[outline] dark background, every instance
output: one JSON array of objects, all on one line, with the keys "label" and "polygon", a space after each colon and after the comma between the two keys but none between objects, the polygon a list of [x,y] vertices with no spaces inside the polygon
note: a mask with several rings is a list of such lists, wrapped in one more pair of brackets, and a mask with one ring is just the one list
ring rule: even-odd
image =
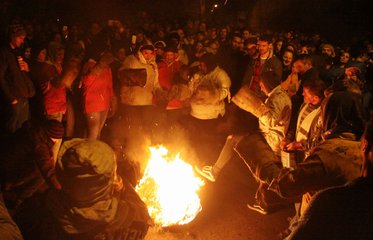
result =
[{"label": "dark background", "polygon": [[[338,40],[338,38],[349,39],[356,37],[371,35],[373,27],[373,5],[371,0],[292,0],[204,0],[206,5],[206,19],[217,24],[225,24],[238,21],[243,25],[249,26],[254,31],[263,31],[267,29],[279,31],[297,30],[308,33],[317,32],[328,38]],[[16,16],[29,19],[36,18],[46,19],[58,16],[63,21],[67,22],[76,21],[114,19],[118,19],[130,22],[143,11],[148,13],[158,22],[174,21],[178,20],[182,22],[188,19],[200,19],[200,4],[202,0],[2,0],[0,2],[1,20],[3,25]],[[214,3],[220,4],[218,8],[211,12]]]}]

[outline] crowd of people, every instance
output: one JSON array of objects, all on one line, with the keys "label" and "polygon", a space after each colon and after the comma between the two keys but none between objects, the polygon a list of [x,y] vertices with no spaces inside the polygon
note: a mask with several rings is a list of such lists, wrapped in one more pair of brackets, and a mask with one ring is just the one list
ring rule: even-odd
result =
[{"label": "crowd of people", "polygon": [[[228,25],[218,26],[201,21],[188,20],[183,24],[144,23],[139,26],[131,26],[118,20],[109,20],[105,22],[92,22],[86,25],[13,21],[9,26],[0,51],[0,146],[1,220],[0,235],[12,239],[73,239],[143,239],[152,223],[145,205],[133,190],[143,174],[142,160],[146,154],[148,141],[154,144],[172,141],[170,135],[177,127],[185,132],[185,138],[192,148],[219,148],[219,139],[225,142],[216,162],[197,154],[199,161],[196,172],[214,183],[227,162],[233,158],[242,159],[259,184],[254,200],[247,207],[264,215],[295,203],[296,215],[282,237],[290,239],[318,239],[323,230],[332,220],[321,220],[320,210],[327,215],[329,198],[346,199],[344,205],[332,207],[336,211],[345,211],[354,221],[345,221],[328,232],[333,240],[338,236],[358,236],[350,239],[366,239],[372,228],[357,228],[360,223],[372,225],[373,208],[370,203],[373,193],[368,187],[372,182],[372,124],[366,125],[373,107],[372,83],[373,47],[371,40],[357,41],[335,46],[318,35],[295,32],[254,32],[247,28]],[[363,203],[356,210],[347,212],[348,199],[357,194]],[[342,221],[341,212],[329,213]],[[339,187],[351,181],[358,181],[349,187]],[[318,193],[323,189],[338,187]]]}]

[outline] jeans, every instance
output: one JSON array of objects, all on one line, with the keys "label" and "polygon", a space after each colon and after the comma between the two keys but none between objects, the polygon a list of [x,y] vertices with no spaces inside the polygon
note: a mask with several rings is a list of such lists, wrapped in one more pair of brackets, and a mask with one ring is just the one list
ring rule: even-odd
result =
[{"label": "jeans", "polygon": [[223,148],[216,162],[213,166],[212,170],[215,177],[217,177],[223,168],[232,158],[235,153],[234,148],[242,139],[244,137],[241,135],[229,135],[227,138]]},{"label": "jeans", "polygon": [[[56,163],[59,150],[62,143],[62,139],[57,139],[52,148],[54,164]],[[62,122],[63,116],[63,112],[58,112],[51,114],[47,115],[47,119],[52,119],[56,120],[60,122]]]},{"label": "jeans", "polygon": [[29,120],[29,115],[30,117],[29,110],[29,104],[28,99],[17,99],[19,103],[11,105],[10,116],[7,123],[7,129],[10,133],[14,133],[16,130],[20,128],[25,121]]},{"label": "jeans", "polygon": [[96,140],[99,139],[101,131],[104,125],[108,114],[108,110],[103,111],[99,112],[86,113],[86,118],[87,122],[88,132],[87,138],[92,140]]}]

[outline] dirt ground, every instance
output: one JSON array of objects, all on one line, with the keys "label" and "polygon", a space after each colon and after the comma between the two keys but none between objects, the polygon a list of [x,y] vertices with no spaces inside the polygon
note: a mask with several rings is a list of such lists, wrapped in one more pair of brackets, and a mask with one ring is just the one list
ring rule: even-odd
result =
[{"label": "dirt ground", "polygon": [[241,240],[272,240],[279,239],[278,234],[288,226],[287,218],[291,217],[294,213],[292,207],[267,215],[262,215],[247,208],[246,204],[253,199],[257,186],[257,184],[243,163],[237,159],[233,159],[225,168],[221,174],[219,179],[214,183],[206,183],[201,192],[202,210],[194,221],[184,226],[162,229],[151,228],[146,238],[148,240],[158,240],[162,239],[173,240],[220,240],[224,239]]},{"label": "dirt ground", "polygon": [[[278,235],[288,226],[288,218],[294,215],[294,208],[290,206],[286,209],[267,215],[262,215],[247,208],[246,204],[253,201],[258,185],[246,166],[243,161],[237,158],[233,158],[224,168],[216,182],[212,183],[207,181],[203,187],[200,194],[202,210],[192,222],[183,226],[165,228],[155,227],[151,228],[146,236],[146,240],[254,240],[274,240],[279,239]],[[187,145],[193,153],[187,153],[197,157],[193,161],[187,156],[182,156],[182,159],[192,161],[196,164],[203,165],[212,165],[218,157],[220,152],[224,145],[226,137],[224,134],[216,134],[213,128],[208,125],[206,125],[196,131],[189,131],[190,137]],[[168,141],[172,143],[183,144],[185,139],[183,134],[179,135],[178,129],[176,127],[173,132],[167,133]],[[249,118],[243,118],[246,124],[251,124],[254,129],[256,120],[252,116],[251,123]],[[186,118],[186,122],[190,120]]]}]

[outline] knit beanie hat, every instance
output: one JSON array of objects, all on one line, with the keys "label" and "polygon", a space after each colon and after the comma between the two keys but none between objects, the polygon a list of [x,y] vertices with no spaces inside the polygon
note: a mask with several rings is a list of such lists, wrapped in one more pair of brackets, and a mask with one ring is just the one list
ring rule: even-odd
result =
[{"label": "knit beanie hat", "polygon": [[267,72],[263,72],[260,76],[260,81],[271,91],[280,84],[281,80],[281,78],[273,71],[269,71]]},{"label": "knit beanie hat", "polygon": [[62,123],[54,119],[49,119],[51,120],[47,120],[44,125],[44,129],[46,133],[50,138],[61,139],[64,135],[64,127]]}]

